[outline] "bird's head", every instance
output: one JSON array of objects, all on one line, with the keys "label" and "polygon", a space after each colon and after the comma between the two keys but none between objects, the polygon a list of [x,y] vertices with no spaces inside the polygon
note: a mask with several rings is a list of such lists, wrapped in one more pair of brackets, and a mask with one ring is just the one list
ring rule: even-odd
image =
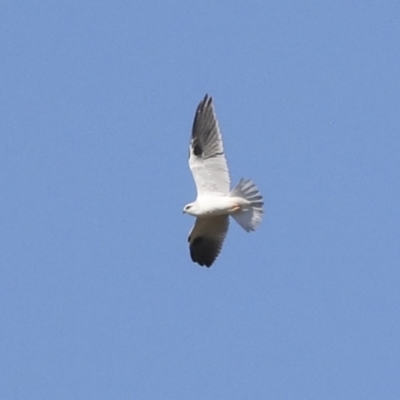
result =
[{"label": "bird's head", "polygon": [[193,202],[186,205],[185,206],[183,210],[183,214],[184,213],[195,216],[197,215],[197,204]]}]

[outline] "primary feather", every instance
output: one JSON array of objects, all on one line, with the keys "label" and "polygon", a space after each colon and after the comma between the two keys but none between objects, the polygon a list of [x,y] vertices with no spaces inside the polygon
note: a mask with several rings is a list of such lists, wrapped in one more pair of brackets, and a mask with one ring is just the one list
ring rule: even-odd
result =
[{"label": "primary feather", "polygon": [[197,218],[195,224],[190,233],[188,239],[190,250],[190,254],[193,262],[196,262],[200,265],[210,267],[218,256],[222,248],[223,243],[227,233],[229,224],[229,215],[220,216],[209,218]]},{"label": "primary feather", "polygon": [[218,124],[213,107],[212,98],[206,95],[203,100],[198,106],[196,112],[193,124],[190,148],[189,164],[196,186],[198,196],[207,193],[214,192],[224,194],[229,193],[230,185],[229,173],[223,147],[222,139]]}]

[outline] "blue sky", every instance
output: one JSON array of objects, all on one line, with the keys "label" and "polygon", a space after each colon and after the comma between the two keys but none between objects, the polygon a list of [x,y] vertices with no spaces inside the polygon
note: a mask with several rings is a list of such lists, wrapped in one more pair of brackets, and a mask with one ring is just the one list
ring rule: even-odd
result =
[{"label": "blue sky", "polygon": [[[3,1],[0,17],[0,105],[0,217],[0,399],[400,399],[400,68],[400,5],[394,1],[305,1],[253,2]],[[223,135],[233,185],[242,177],[254,179],[266,199],[266,216],[258,231],[247,235],[233,220],[222,254],[209,270],[190,261],[186,238],[194,220],[181,212],[184,205],[195,199],[195,187],[187,165],[189,136],[196,106],[206,93],[212,94]]]}]

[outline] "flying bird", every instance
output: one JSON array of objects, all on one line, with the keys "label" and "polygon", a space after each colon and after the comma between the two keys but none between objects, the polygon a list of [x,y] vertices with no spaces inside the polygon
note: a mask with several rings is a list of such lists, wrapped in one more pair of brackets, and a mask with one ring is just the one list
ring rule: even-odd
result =
[{"label": "flying bird", "polygon": [[248,232],[255,230],[262,220],[263,208],[263,198],[253,181],[241,179],[237,186],[231,190],[229,172],[224,152],[222,138],[214,110],[212,98],[206,95],[197,108],[194,119],[189,150],[189,164],[195,183],[197,191],[196,201],[187,204],[182,211],[197,218],[188,238],[191,260],[202,266],[210,267],[219,255],[229,227],[229,216],[233,217],[240,226]]}]

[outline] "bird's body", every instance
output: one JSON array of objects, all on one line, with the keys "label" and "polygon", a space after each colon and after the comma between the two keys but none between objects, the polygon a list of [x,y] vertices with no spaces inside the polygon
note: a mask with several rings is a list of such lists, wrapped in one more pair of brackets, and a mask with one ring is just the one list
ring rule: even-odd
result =
[{"label": "bird's body", "polygon": [[250,203],[245,199],[238,197],[232,197],[228,195],[201,195],[203,196],[198,196],[195,202],[188,205],[192,206],[185,212],[188,214],[197,217],[210,217],[220,215],[224,215],[233,213],[241,207],[249,206]]},{"label": "bird's body", "polygon": [[222,140],[212,103],[212,98],[206,95],[197,108],[193,125],[189,154],[189,165],[196,183],[197,193],[196,201],[186,205],[183,211],[188,214],[197,217],[195,224],[189,235],[190,251],[192,260],[203,266],[210,267],[219,254],[228,229],[230,214],[247,232],[255,229],[261,221],[263,212],[263,199],[257,188],[251,180],[240,180],[239,184],[232,190],[230,190],[230,177],[224,153]]}]

